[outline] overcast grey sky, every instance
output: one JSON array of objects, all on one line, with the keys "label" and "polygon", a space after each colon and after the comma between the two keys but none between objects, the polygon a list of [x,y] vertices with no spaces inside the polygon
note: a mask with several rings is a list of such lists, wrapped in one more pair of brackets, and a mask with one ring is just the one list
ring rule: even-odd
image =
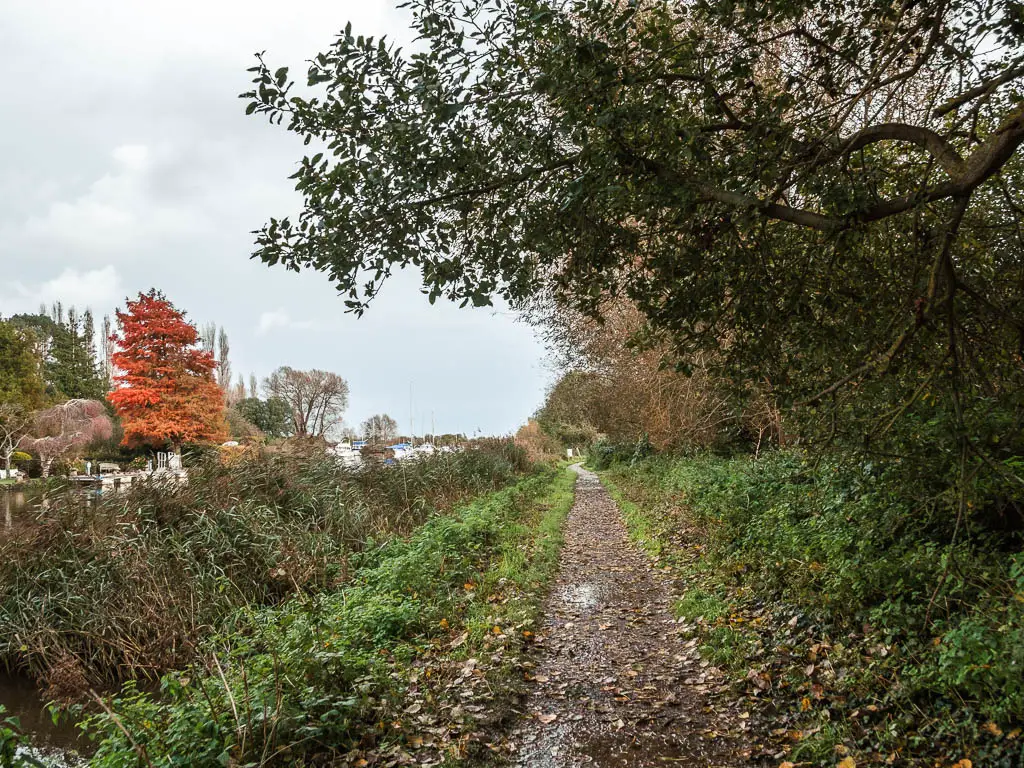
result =
[{"label": "overcast grey sky", "polygon": [[383,410],[408,427],[411,380],[417,433],[429,428],[432,411],[439,431],[502,433],[515,429],[539,403],[547,376],[533,332],[505,313],[429,304],[420,293],[418,275],[404,272],[390,283],[364,318],[345,316],[341,302],[323,275],[272,269],[250,259],[252,232],[268,218],[297,210],[298,198],[288,178],[302,154],[301,140],[257,117],[245,117],[238,94],[247,89],[255,51],[267,50],[267,63],[304,70],[304,62],[326,47],[349,20],[357,33],[407,40],[406,17],[386,0],[177,0],[173,2],[124,0],[6,0],[0,3],[0,67],[5,73],[5,116],[0,143],[0,313],[5,316],[59,299],[102,315],[136,292],[158,287],[197,323],[216,322],[228,329],[234,372],[264,376],[279,365],[336,371],[351,383],[350,425]]}]

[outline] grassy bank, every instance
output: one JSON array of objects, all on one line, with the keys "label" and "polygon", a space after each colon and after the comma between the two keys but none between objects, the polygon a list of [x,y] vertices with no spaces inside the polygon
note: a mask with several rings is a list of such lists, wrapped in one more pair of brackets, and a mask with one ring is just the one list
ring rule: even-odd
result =
[{"label": "grassy bank", "polygon": [[807,461],[793,453],[776,453],[761,458],[656,458],[610,470],[602,476],[622,505],[632,536],[677,572],[686,588],[675,610],[690,625],[707,660],[731,672],[738,691],[762,703],[750,705],[770,715],[767,753],[800,765],[832,765],[849,756],[859,765],[950,765],[1019,766],[1024,758],[1020,727],[1024,724],[1024,564],[1015,533],[995,533],[978,520],[967,520],[955,545],[939,505],[913,498],[880,466]]},{"label": "grassy bank", "polygon": [[406,537],[368,548],[354,560],[348,583],[313,595],[299,594],[276,606],[239,614],[231,630],[208,639],[202,646],[202,661],[187,672],[164,677],[160,697],[128,691],[109,703],[110,711],[85,721],[86,731],[100,743],[91,765],[105,767],[136,765],[164,766],[398,764],[417,751],[419,758],[454,761],[489,753],[501,745],[489,745],[477,730],[507,716],[501,704],[521,682],[516,660],[530,637],[544,587],[557,566],[562,522],[572,503],[573,473],[550,470],[476,500],[449,515],[434,517]]},{"label": "grassy bank", "polygon": [[53,496],[33,524],[19,526],[16,534],[0,539],[0,665],[34,676],[56,696],[73,696],[91,687],[102,689],[140,675],[154,678],[195,658],[204,637],[229,630],[239,611],[277,605],[295,596],[310,600],[347,582],[361,553],[414,529],[435,514],[449,510],[466,499],[509,484],[524,468],[517,453],[500,450],[443,455],[393,468],[372,465],[357,472],[344,471],[322,456],[297,457],[249,455],[226,466],[214,460],[191,472],[187,485],[144,485],[92,502],[80,495]]}]

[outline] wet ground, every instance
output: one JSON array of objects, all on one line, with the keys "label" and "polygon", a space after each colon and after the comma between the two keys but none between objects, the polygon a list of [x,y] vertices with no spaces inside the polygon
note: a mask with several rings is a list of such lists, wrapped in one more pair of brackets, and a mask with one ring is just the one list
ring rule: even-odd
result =
[{"label": "wet ground", "polygon": [[[80,737],[78,728],[66,720],[54,723],[43,698],[34,682],[25,677],[0,672],[0,704],[6,709],[1,719],[11,716],[16,717],[22,732],[30,735],[33,748],[30,754],[40,764],[54,768],[61,768],[80,764],[75,752],[88,749],[88,742]],[[35,525],[36,516],[45,505],[44,495],[41,490],[19,491],[0,489],[0,545]]]},{"label": "wet ground", "polygon": [[51,768],[68,768],[82,763],[79,753],[89,751],[89,742],[80,736],[80,731],[65,718],[55,724],[43,700],[33,682],[26,678],[0,674],[0,703],[7,709],[2,717],[16,716],[21,732],[29,735],[33,746],[29,753],[39,764]]},{"label": "wet ground", "polygon": [[748,754],[742,739],[743,713],[712,704],[708,694],[722,682],[720,673],[700,658],[695,641],[686,639],[670,613],[672,594],[667,580],[629,540],[618,508],[593,473],[580,469],[575,502],[567,521],[560,573],[544,609],[545,623],[538,636],[530,673],[533,679],[523,718],[512,737],[515,765],[534,768],[581,766],[737,766],[747,764],[742,755]]}]

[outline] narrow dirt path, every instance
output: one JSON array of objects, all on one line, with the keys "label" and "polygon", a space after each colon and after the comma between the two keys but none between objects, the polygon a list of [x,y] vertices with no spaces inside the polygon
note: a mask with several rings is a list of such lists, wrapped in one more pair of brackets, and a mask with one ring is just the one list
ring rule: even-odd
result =
[{"label": "narrow dirt path", "polygon": [[706,692],[716,686],[716,671],[701,660],[693,641],[685,641],[670,613],[671,593],[667,580],[629,540],[617,506],[592,472],[577,467],[576,499],[568,518],[560,573],[545,606],[545,622],[533,653],[532,686],[526,701],[526,710],[512,737],[514,765],[535,768],[587,765],[610,766],[736,766],[744,764],[740,756],[743,745],[727,734],[738,731],[737,724],[723,722],[724,715],[711,706]]}]

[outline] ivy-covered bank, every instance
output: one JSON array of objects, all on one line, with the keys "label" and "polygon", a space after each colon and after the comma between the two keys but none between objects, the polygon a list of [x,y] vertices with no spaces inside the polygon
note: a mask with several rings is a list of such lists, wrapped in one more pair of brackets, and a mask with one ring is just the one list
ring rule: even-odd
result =
[{"label": "ivy-covered bank", "polygon": [[572,503],[574,473],[549,469],[425,523],[408,537],[365,549],[355,560],[353,576],[344,587],[320,594],[297,596],[281,605],[241,614],[232,629],[206,641],[203,665],[163,677],[159,696],[128,689],[105,705],[106,711],[85,719],[83,728],[99,745],[90,765],[106,768],[129,766],[320,765],[367,765],[444,759],[454,761],[490,751],[482,729],[506,716],[501,706],[519,684],[518,656],[528,641],[545,584],[557,566],[562,522]]},{"label": "ivy-covered bank", "polygon": [[765,755],[795,765],[989,766],[1007,768],[1024,765],[1024,559],[1010,532],[994,533],[980,516],[961,523],[960,535],[951,544],[953,520],[919,514],[920,503],[876,466],[813,461],[794,452],[774,452],[760,458],[660,457],[614,466],[601,476],[621,505],[632,536],[675,572],[681,586],[676,615],[693,630],[705,659],[729,673],[738,692],[748,696],[755,723],[760,712]]}]

